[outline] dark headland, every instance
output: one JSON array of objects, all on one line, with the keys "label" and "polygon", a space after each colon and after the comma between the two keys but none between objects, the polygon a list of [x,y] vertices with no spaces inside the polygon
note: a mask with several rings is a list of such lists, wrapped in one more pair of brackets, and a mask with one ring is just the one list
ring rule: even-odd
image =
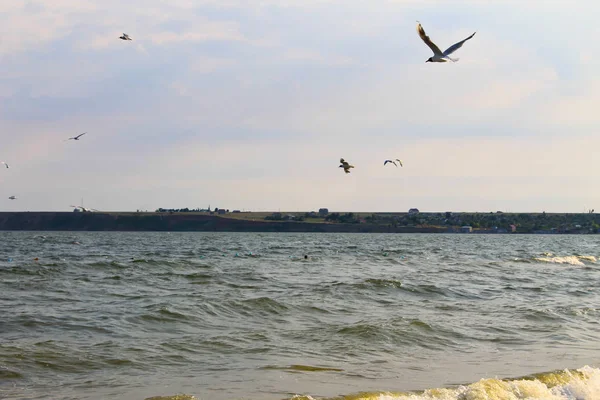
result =
[{"label": "dark headland", "polygon": [[168,212],[0,212],[0,230],[8,231],[190,231],[237,232],[329,232],[382,233],[570,233],[586,234],[598,233],[600,226],[600,215],[593,213],[503,213],[499,212],[487,213],[369,213],[275,213],[253,212],[220,213],[200,212]]}]

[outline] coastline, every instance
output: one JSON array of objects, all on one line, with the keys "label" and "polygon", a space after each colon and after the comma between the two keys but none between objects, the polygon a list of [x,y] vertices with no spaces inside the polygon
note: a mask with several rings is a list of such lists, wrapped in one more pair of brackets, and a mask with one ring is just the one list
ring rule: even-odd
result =
[{"label": "coastline", "polygon": [[[451,233],[474,234],[592,234],[598,232],[589,228],[571,224],[574,228],[554,228],[526,229],[523,225],[512,231],[502,228],[509,221],[537,218],[538,214],[520,213],[507,215],[505,222],[496,226],[475,227],[465,232],[463,223],[442,225],[436,222],[430,223],[432,217],[442,215],[438,213],[422,213],[419,218],[425,223],[401,223],[407,218],[406,213],[358,213],[354,214],[361,221],[352,223],[328,221],[324,219],[313,219],[306,221],[282,220],[268,220],[263,217],[268,213],[252,213],[219,215],[208,213],[183,212],[20,212],[0,212],[0,231],[78,231],[185,232],[246,232],[367,233]],[[477,213],[459,213],[454,215],[458,222],[475,217],[480,219],[483,214]],[[585,218],[595,220],[595,215],[579,214],[560,214],[564,220],[568,215],[573,221]],[[415,222],[414,216],[407,216]],[[544,218],[553,218],[550,214]]]},{"label": "coastline", "polygon": [[400,226],[396,227],[374,224],[359,224],[277,221],[267,221],[231,218],[216,215],[187,213],[135,213],[101,212],[85,213],[63,212],[0,212],[0,231],[123,231],[140,232],[144,231],[167,232],[274,232],[373,233],[443,233],[449,230],[444,227],[418,227]]}]

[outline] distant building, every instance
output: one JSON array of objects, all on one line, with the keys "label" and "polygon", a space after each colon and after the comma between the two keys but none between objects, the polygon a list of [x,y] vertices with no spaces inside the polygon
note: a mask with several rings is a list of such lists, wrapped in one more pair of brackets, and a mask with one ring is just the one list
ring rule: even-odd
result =
[{"label": "distant building", "polygon": [[227,210],[225,209],[218,209],[217,212],[218,215],[223,215],[227,213]]},{"label": "distant building", "polygon": [[241,211],[239,210],[233,210],[233,213],[241,213]]},{"label": "distant building", "polygon": [[418,214],[420,212],[419,209],[415,208],[410,208],[412,209],[409,209],[408,213],[411,214]]},{"label": "distant building", "polygon": [[329,213],[328,208],[320,208],[319,211],[319,215],[323,217],[328,215]]},{"label": "distant building", "polygon": [[472,227],[470,226],[463,226],[460,228],[460,232],[463,233],[472,233]]}]

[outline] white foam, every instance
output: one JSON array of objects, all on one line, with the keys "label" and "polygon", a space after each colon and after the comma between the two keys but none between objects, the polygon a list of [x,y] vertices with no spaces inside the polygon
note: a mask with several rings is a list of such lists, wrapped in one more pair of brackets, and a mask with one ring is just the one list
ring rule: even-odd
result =
[{"label": "white foam", "polygon": [[553,263],[558,264],[564,264],[578,266],[583,266],[587,265],[583,262],[585,261],[594,263],[597,262],[597,258],[594,256],[590,256],[585,255],[581,256],[564,256],[542,257],[537,257],[533,259],[541,262]]},{"label": "white foam", "polygon": [[[564,370],[564,371],[539,375],[536,379],[519,379],[513,380],[483,379],[478,382],[452,389],[430,389],[420,393],[369,393],[339,397],[335,399],[360,400],[600,400],[600,369],[587,366],[574,371]],[[315,400],[310,396],[294,396],[292,400]]]}]

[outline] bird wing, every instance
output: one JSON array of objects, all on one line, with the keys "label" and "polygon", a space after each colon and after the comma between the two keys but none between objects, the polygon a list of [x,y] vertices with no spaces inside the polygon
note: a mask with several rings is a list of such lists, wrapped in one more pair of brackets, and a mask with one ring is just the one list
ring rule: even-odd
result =
[{"label": "bird wing", "polygon": [[450,55],[451,54],[460,48],[466,41],[470,39],[474,36],[476,32],[474,32],[474,33],[465,39],[451,46],[447,49],[444,51],[443,55],[446,56]]},{"label": "bird wing", "polygon": [[389,160],[385,160],[384,162],[384,166],[388,163],[393,161]]},{"label": "bird wing", "polygon": [[436,55],[443,55],[443,54],[439,48],[435,45],[427,35],[424,30],[421,24],[419,22],[417,26],[417,31],[420,37],[425,43],[433,52]]},{"label": "bird wing", "polygon": [[85,132],[81,134],[76,136],[75,138],[78,138],[86,134],[88,132]]},{"label": "bird wing", "polygon": [[395,160],[400,164],[401,168],[403,165],[401,160],[397,159]]}]

